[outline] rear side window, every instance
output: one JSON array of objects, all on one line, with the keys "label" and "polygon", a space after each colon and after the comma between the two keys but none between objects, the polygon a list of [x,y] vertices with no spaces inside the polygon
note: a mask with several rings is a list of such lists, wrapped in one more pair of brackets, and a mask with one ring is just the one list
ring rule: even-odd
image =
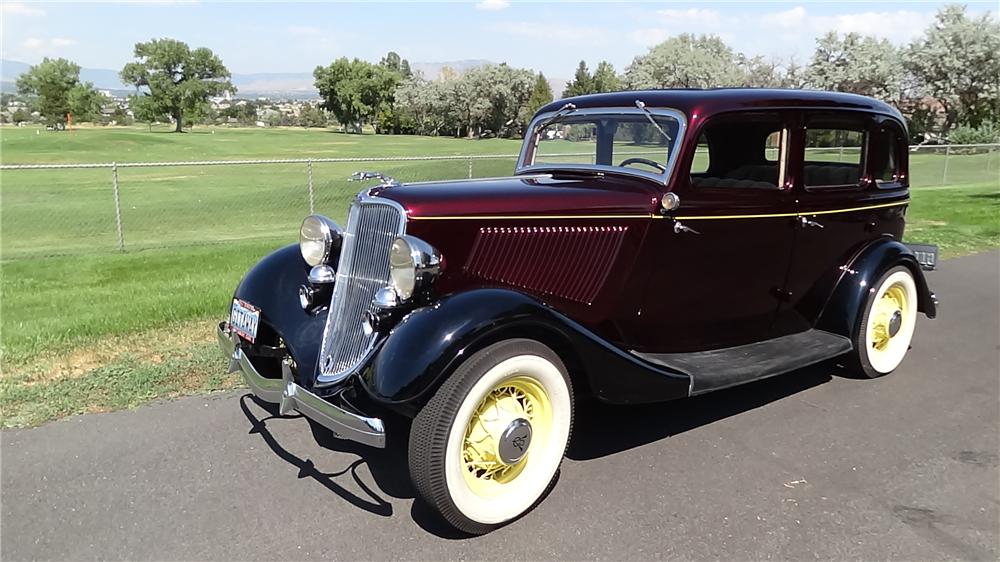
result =
[{"label": "rear side window", "polygon": [[896,184],[901,180],[900,157],[900,151],[901,138],[899,134],[894,128],[883,126],[873,136],[871,145],[872,173],[877,185],[890,184]]},{"label": "rear side window", "polygon": [[864,156],[865,132],[860,124],[814,122],[807,125],[805,138],[804,183],[806,187],[838,187],[855,186],[859,184]]}]

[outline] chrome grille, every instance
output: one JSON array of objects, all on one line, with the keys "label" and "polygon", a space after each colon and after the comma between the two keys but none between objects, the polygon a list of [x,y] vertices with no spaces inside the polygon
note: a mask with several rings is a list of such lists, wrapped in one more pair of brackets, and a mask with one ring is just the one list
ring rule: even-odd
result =
[{"label": "chrome grille", "polygon": [[405,228],[405,215],[401,206],[390,200],[362,196],[352,204],[341,250],[336,279],[320,354],[318,383],[333,383],[343,379],[363,363],[372,350],[374,335],[365,335],[361,325],[366,313],[373,310],[372,302],[375,292],[389,283],[389,249],[395,237],[403,233]]}]

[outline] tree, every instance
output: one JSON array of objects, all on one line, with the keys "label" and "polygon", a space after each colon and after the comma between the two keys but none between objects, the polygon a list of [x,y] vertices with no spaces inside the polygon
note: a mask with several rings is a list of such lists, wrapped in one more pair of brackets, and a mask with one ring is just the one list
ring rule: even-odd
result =
[{"label": "tree", "polygon": [[909,46],[904,56],[904,67],[913,75],[916,88],[914,94],[931,96],[944,107],[947,128],[960,123],[975,128],[986,122],[1000,122],[1000,33],[1000,23],[987,13],[977,18],[970,18],[966,13],[966,6],[949,4],[937,13],[935,23],[926,30],[924,36]]},{"label": "tree", "polygon": [[816,49],[807,71],[808,82],[817,89],[856,93],[899,103],[903,78],[903,70],[898,50],[887,40],[851,33],[841,36],[832,31],[817,39]]},{"label": "tree", "polygon": [[534,114],[543,106],[553,101],[553,96],[551,88],[548,82],[542,73],[539,73],[536,78],[529,98],[525,106],[525,111],[522,119],[525,123],[529,121]]},{"label": "tree", "polygon": [[776,59],[766,59],[762,56],[748,57],[740,52],[737,56],[737,63],[744,75],[741,85],[746,87],[773,88],[790,87],[787,71],[783,72]]},{"label": "tree", "polygon": [[177,40],[165,38],[136,44],[134,50],[136,61],[126,64],[120,73],[121,81],[136,86],[137,94],[132,100],[143,97],[151,98],[142,103],[151,114],[169,115],[176,123],[175,132],[181,132],[185,113],[197,115],[202,113],[209,97],[237,91],[230,81],[231,75],[218,56],[206,48],[190,49],[186,43]]},{"label": "tree", "polygon": [[96,112],[94,108],[95,104],[99,106],[101,98],[90,83],[82,84],[79,78],[80,66],[63,58],[55,59],[44,58],[42,62],[34,66],[18,77],[16,84],[20,94],[37,96],[37,109],[47,122],[58,126],[65,125],[68,113],[77,114],[79,120],[87,120]]},{"label": "tree", "polygon": [[309,128],[317,127],[318,128],[323,128],[327,126],[328,120],[326,113],[318,107],[307,103],[302,108],[299,115],[299,123],[302,127]]},{"label": "tree", "polygon": [[621,84],[612,64],[606,61],[601,61],[595,69],[592,79],[591,91],[588,93],[599,93],[621,91]]},{"label": "tree", "polygon": [[703,88],[737,86],[743,82],[743,73],[737,63],[736,55],[719,37],[702,35],[683,34],[671,38],[651,48],[647,54],[638,56],[625,70],[624,83],[627,89],[673,88]]},{"label": "tree", "polygon": [[314,72],[315,84],[323,100],[322,107],[332,112],[340,123],[350,128],[360,134],[363,124],[374,122],[381,114],[390,111],[395,89],[400,80],[400,74],[383,65],[374,65],[356,58],[352,60],[342,57],[326,67],[317,67]]},{"label": "tree", "polygon": [[573,79],[565,88],[561,97],[571,97],[593,93],[593,78],[590,73],[585,61],[581,60],[579,63]]}]

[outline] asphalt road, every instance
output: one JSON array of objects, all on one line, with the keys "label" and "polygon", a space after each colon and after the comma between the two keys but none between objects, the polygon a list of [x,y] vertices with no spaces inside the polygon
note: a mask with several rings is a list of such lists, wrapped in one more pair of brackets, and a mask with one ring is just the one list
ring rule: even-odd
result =
[{"label": "asphalt road", "polygon": [[947,261],[929,279],[943,301],[938,320],[920,319],[912,352],[895,374],[875,381],[844,378],[832,367],[814,368],[691,400],[637,408],[593,407],[578,418],[574,441],[556,488],[536,510],[510,526],[480,538],[456,537],[413,500],[399,449],[374,453],[312,432],[304,418],[276,418],[241,393],[183,399],[125,412],[83,416],[34,429],[2,432],[2,559],[486,559],[907,559],[998,559],[1000,524],[1000,328],[1000,252]]}]

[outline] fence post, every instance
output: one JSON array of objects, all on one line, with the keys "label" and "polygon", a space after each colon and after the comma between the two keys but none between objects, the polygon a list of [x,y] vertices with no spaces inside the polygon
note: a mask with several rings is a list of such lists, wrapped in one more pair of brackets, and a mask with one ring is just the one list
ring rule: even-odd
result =
[{"label": "fence post", "polygon": [[307,175],[308,185],[309,207],[309,211],[310,215],[314,213],[314,191],[313,178],[312,161],[310,158],[307,162]]},{"label": "fence post", "polygon": [[112,162],[113,182],[113,190],[115,209],[115,216],[117,237],[118,249],[123,252],[125,251],[123,228],[121,213],[120,197],[119,180],[117,162]]},{"label": "fence post", "polygon": [[472,158],[468,158],[468,179],[472,179],[473,177],[473,162]]},{"label": "fence post", "polygon": [[940,185],[945,186],[947,183],[948,164],[950,157],[950,150],[951,146],[946,144],[946,150],[944,163],[943,167],[942,184]]}]

